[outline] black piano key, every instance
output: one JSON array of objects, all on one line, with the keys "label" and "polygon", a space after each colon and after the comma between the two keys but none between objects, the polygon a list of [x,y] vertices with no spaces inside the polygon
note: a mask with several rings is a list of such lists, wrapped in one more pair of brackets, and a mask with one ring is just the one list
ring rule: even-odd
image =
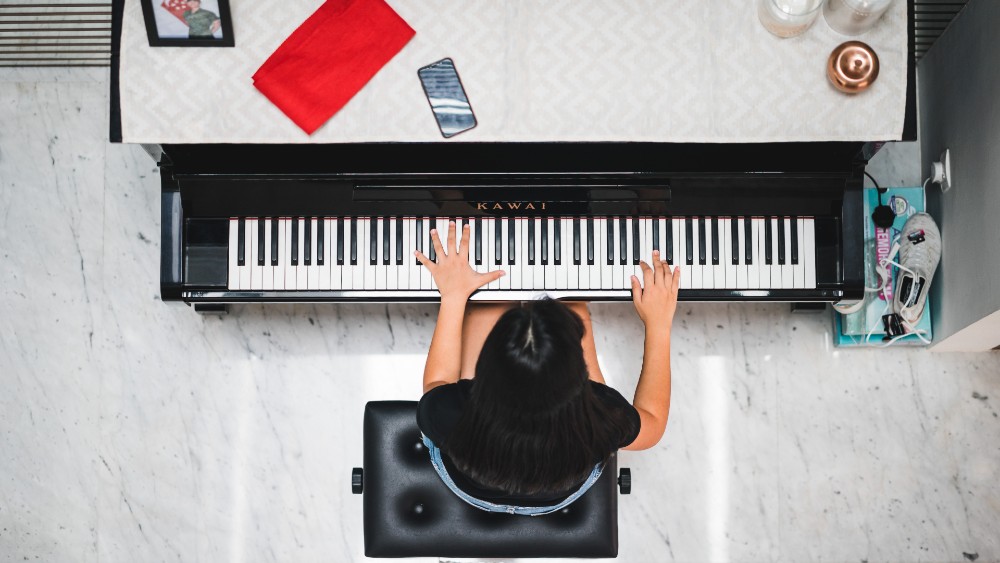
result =
[{"label": "black piano key", "polygon": [[290,265],[298,265],[299,234],[299,218],[293,216],[291,226],[291,248]]},{"label": "black piano key", "polygon": [[[428,257],[431,261],[437,261],[436,249],[433,243],[431,232],[433,230],[437,230],[437,217],[428,217],[428,237],[427,241]],[[438,232],[439,241],[442,233]]]},{"label": "black piano key", "polygon": [[799,265],[799,255],[797,225],[798,218],[793,215],[790,219],[790,225],[791,231],[790,236],[791,250],[791,265]]},{"label": "black piano key", "polygon": [[304,223],[304,242],[303,240],[304,248],[304,265],[308,266],[311,265],[311,253],[312,249],[311,238],[311,218],[307,217],[302,219]]},{"label": "black piano key", "polygon": [[562,246],[561,235],[561,220],[557,217],[554,221],[554,257],[553,261],[554,265],[561,265],[561,250]]},{"label": "black piano key", "polygon": [[316,259],[316,263],[319,267],[324,265],[325,243],[325,219],[320,216],[317,220],[317,240]]},{"label": "black piano key", "polygon": [[673,266],[673,249],[674,241],[672,237],[672,225],[673,219],[667,216],[665,224],[665,234],[666,246],[665,250],[667,263]]},{"label": "black piano key", "polygon": [[237,264],[239,266],[245,266],[246,241],[246,231],[245,218],[242,217],[238,219]]},{"label": "black piano key", "polygon": [[[418,216],[415,220],[415,235],[416,249],[422,253],[424,252],[423,237],[423,218]],[[420,264],[420,260],[416,260],[415,263]]]},{"label": "black piano key", "polygon": [[730,218],[731,224],[731,255],[732,265],[739,265],[739,250],[738,237],[739,229],[738,218],[734,216]]},{"label": "black piano key", "polygon": [[720,265],[720,232],[717,217],[712,217],[711,221],[712,237],[712,265]]},{"label": "black piano key", "polygon": [[535,253],[536,249],[535,236],[535,226],[536,218],[528,218],[528,242],[527,240],[528,247],[528,265],[535,265]]},{"label": "black piano key", "polygon": [[382,265],[389,265],[391,262],[390,253],[391,255],[391,228],[390,219],[387,217],[383,217],[382,242]]},{"label": "black piano key", "polygon": [[587,217],[587,265],[595,265],[595,230],[593,217]]},{"label": "black piano key", "polygon": [[639,265],[640,259],[640,234],[639,219],[635,217],[629,219],[632,230],[632,261],[633,265]]},{"label": "black piano key", "polygon": [[607,265],[614,265],[614,247],[615,249],[614,240],[614,218],[609,216],[606,220],[606,239],[607,261]]},{"label": "black piano key", "polygon": [[393,221],[395,225],[396,242],[395,249],[395,265],[403,265],[403,238],[404,240],[403,222],[404,222],[402,218],[396,217]]},{"label": "black piano key", "polygon": [[685,217],[685,240],[686,252],[685,263],[688,265],[694,265],[694,256],[693,237],[694,233],[693,228],[693,220],[689,217]]},{"label": "black piano key", "polygon": [[516,265],[516,244],[517,236],[516,238],[517,229],[514,217],[508,217],[507,221],[508,231],[508,265]]},{"label": "black piano key", "polygon": [[377,226],[378,221],[378,217],[372,217],[368,219],[369,233],[369,265],[377,265],[378,249],[378,230]]},{"label": "black piano key", "polygon": [[619,265],[624,265],[628,262],[627,239],[628,234],[627,229],[627,219],[624,217],[619,217],[617,218],[619,229],[618,228],[619,244]]},{"label": "black piano key", "polygon": [[770,265],[773,259],[772,252],[772,230],[770,217],[764,217],[765,229],[765,264]]},{"label": "black piano key", "polygon": [[497,218],[493,221],[494,233],[494,265],[502,265],[502,224],[503,218]]},{"label": "black piano key", "polygon": [[573,237],[573,265],[581,265],[581,226],[579,217],[574,217],[572,221]]},{"label": "black piano key", "polygon": [[278,218],[271,219],[271,241],[270,258],[272,266],[277,266],[279,261],[278,255],[279,235],[278,227],[280,222]]},{"label": "black piano key", "polygon": [[476,265],[482,265],[482,252],[483,244],[482,221],[482,217],[475,217],[475,240],[474,259]]},{"label": "black piano key", "polygon": [[652,248],[655,252],[661,250],[659,244],[660,236],[660,218],[655,216],[652,219]]},{"label": "black piano key", "polygon": [[778,217],[777,222],[778,264],[783,266],[786,262],[785,233],[785,217]]},{"label": "black piano key", "polygon": [[548,218],[541,218],[541,231],[540,235],[541,241],[541,265],[549,265],[549,247],[548,242],[549,220]]},{"label": "black piano key", "polygon": [[351,217],[350,222],[350,240],[351,244],[350,253],[350,265],[358,265],[358,221],[357,217]]},{"label": "black piano key", "polygon": [[699,217],[698,224],[699,241],[697,250],[698,254],[699,265],[706,265],[707,261],[706,252],[706,243],[707,239],[706,234],[706,223],[704,217]]},{"label": "black piano key", "polygon": [[265,262],[265,218],[259,216],[258,221],[258,232],[257,255],[257,266],[263,266]]},{"label": "black piano key", "polygon": [[747,215],[744,219],[744,263],[747,265],[752,265],[753,261],[753,248],[755,248],[752,238],[752,218]]},{"label": "black piano key", "polygon": [[337,265],[344,265],[344,221],[342,217],[337,217],[337,254],[336,261]]}]

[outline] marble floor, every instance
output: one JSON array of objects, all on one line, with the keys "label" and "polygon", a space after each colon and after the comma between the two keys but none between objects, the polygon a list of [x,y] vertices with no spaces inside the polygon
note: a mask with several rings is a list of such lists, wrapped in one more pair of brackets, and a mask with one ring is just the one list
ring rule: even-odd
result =
[{"label": "marble floor", "polygon": [[[361,463],[361,416],[366,400],[419,398],[423,359],[433,331],[435,305],[250,306],[236,309],[228,318],[198,316],[185,306],[164,304],[158,297],[158,172],[140,147],[107,144],[108,80],[106,71],[0,70],[0,513],[0,561],[363,561],[361,497],[350,494],[349,469]],[[1000,354],[950,355],[912,349],[836,350],[830,346],[830,317],[790,315],[783,304],[681,304],[673,337],[674,402],[667,434],[655,450],[621,455],[633,472],[634,494],[620,498],[620,561],[1000,561],[1000,417]],[[641,360],[641,325],[629,304],[596,304],[592,306],[600,360],[609,383],[631,397]],[[913,145],[894,148],[872,166],[887,183],[920,183]]]}]

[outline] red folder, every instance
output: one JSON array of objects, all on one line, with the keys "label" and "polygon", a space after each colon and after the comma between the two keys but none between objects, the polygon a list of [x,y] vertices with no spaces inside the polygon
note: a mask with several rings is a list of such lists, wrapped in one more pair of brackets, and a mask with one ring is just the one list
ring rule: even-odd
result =
[{"label": "red folder", "polygon": [[283,42],[253,76],[255,87],[307,133],[311,134],[336,113],[412,38],[415,32],[384,0],[328,0]]}]

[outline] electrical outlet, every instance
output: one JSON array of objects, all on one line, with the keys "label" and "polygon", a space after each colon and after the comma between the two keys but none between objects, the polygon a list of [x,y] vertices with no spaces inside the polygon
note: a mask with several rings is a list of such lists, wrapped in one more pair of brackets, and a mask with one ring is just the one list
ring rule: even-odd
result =
[{"label": "electrical outlet", "polygon": [[942,192],[946,192],[953,186],[952,165],[951,166],[950,150],[946,149],[941,155],[939,161],[933,163],[931,171],[931,181],[940,185]]}]

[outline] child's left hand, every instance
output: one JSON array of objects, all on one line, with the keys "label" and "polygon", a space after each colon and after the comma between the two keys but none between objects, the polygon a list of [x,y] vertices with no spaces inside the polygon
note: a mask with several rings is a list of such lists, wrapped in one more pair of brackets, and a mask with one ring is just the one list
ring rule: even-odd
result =
[{"label": "child's left hand", "polygon": [[446,253],[441,243],[437,229],[431,230],[431,237],[437,257],[437,262],[432,261],[418,250],[413,251],[416,257],[428,269],[436,284],[443,300],[447,298],[459,298],[465,301],[479,288],[505,275],[505,271],[497,270],[485,273],[476,272],[469,264],[469,248],[470,230],[469,225],[465,225],[460,246],[456,249],[456,223],[450,220],[448,230],[448,252]]}]

